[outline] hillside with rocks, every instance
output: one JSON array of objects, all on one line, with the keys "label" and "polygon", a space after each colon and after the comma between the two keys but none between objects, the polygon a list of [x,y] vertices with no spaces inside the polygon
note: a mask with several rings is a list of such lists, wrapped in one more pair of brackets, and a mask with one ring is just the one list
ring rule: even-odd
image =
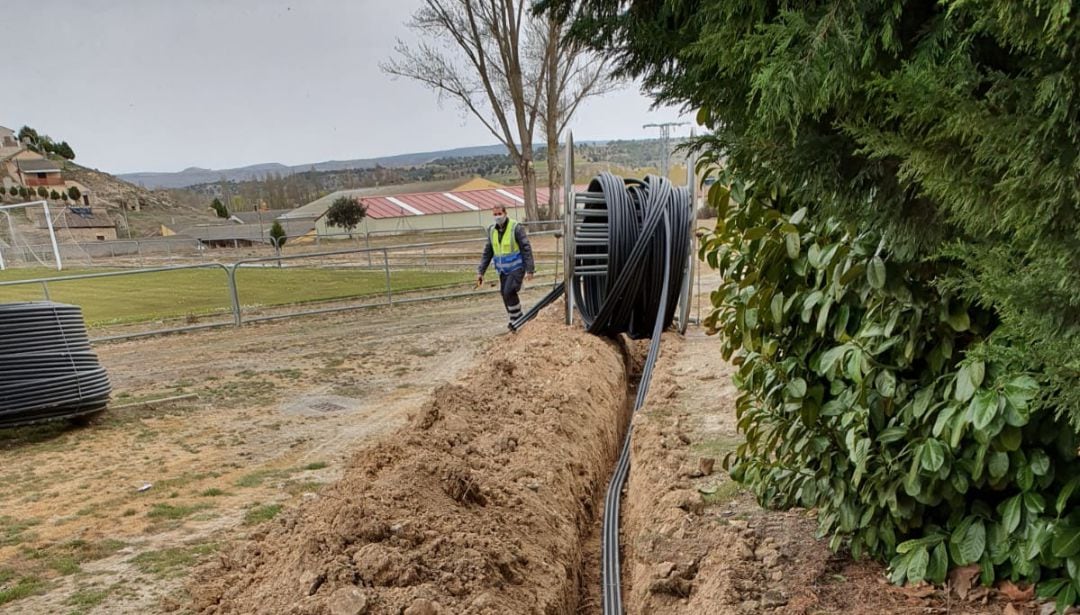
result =
[{"label": "hillside with rocks", "polygon": [[64,161],[64,178],[79,182],[91,190],[94,196],[94,205],[105,207],[118,224],[120,237],[128,236],[124,225],[129,224],[132,238],[159,235],[161,223],[176,218],[195,220],[204,218],[208,220],[212,219],[208,212],[168,192],[160,190],[148,190],[103,172],[78,165],[70,161]]}]

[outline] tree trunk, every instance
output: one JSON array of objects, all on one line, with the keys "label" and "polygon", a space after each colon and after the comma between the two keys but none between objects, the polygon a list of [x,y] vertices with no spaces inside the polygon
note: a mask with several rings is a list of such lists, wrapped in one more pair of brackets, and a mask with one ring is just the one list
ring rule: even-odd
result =
[{"label": "tree trunk", "polygon": [[543,115],[547,148],[549,203],[547,218],[551,220],[558,220],[560,216],[559,161],[558,151],[559,129],[561,116],[560,99],[562,92],[560,86],[559,55],[560,30],[559,23],[552,14],[548,21],[547,47],[545,57],[548,66],[545,89],[546,98],[545,105],[546,111]]},{"label": "tree trunk", "polygon": [[560,170],[560,159],[557,134],[549,129],[547,139],[548,184],[549,188],[549,205],[547,218],[550,220],[559,220],[561,215],[560,206],[561,201]]},{"label": "tree trunk", "polygon": [[521,162],[518,166],[519,172],[521,176],[525,202],[526,218],[529,221],[539,220],[536,192],[536,177],[535,170],[532,159],[532,150],[531,145],[524,149]]}]

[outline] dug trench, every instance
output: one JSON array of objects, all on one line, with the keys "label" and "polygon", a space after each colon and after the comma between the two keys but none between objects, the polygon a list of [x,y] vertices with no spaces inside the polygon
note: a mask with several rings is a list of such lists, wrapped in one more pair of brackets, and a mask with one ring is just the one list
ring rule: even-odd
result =
[{"label": "dug trench", "polygon": [[644,346],[603,339],[562,324],[554,306],[517,334],[494,339],[483,358],[455,383],[441,386],[403,428],[356,452],[340,480],[250,536],[226,549],[196,573],[189,585],[193,610],[200,613],[383,614],[567,614],[594,611],[598,544],[596,528],[602,499],[628,417],[630,373]]}]

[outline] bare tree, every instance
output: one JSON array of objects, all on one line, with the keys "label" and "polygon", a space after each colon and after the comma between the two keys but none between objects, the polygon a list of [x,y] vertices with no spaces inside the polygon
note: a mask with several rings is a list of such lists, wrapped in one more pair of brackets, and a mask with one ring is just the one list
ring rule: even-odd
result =
[{"label": "bare tree", "polygon": [[550,9],[542,18],[546,31],[543,37],[546,45],[544,60],[547,64],[545,90],[545,103],[539,114],[543,122],[547,149],[549,197],[549,219],[558,219],[560,215],[561,176],[558,153],[559,141],[567,126],[581,104],[586,98],[607,93],[618,87],[619,83],[612,75],[606,58],[598,56],[586,48],[580,41],[566,36],[569,22],[568,13]]},{"label": "bare tree", "polygon": [[614,82],[607,77],[605,62],[577,43],[566,39],[567,13],[538,15],[529,11],[530,0],[425,0],[424,6],[415,13],[409,26],[420,34],[421,41],[411,46],[399,41],[395,57],[381,66],[386,73],[416,80],[456,102],[473,115],[508,149],[524,187],[526,217],[538,220],[533,143],[538,124],[545,133],[548,150],[548,181],[551,197],[548,217],[559,217],[559,195],[558,140],[583,99],[609,90]]},{"label": "bare tree", "polygon": [[460,104],[477,118],[506,147],[520,175],[524,189],[526,217],[537,220],[536,178],[533,163],[533,142],[547,64],[529,65],[522,50],[537,45],[536,41],[526,40],[535,31],[525,26],[534,18],[527,10],[526,0],[425,0],[424,6],[415,13],[409,26],[421,35],[421,41],[410,47],[399,40],[395,57],[381,66],[386,73],[416,80]]}]

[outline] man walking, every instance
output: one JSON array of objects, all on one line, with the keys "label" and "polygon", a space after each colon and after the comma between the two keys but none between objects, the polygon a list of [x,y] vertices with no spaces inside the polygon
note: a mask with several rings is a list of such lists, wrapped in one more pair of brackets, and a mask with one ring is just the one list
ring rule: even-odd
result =
[{"label": "man walking", "polygon": [[493,210],[495,223],[488,228],[488,240],[478,270],[477,286],[481,285],[489,264],[493,261],[500,278],[500,290],[509,319],[511,324],[522,315],[522,311],[518,294],[524,280],[532,280],[535,269],[532,249],[523,226],[516,221],[508,218],[505,206],[497,205]]}]

